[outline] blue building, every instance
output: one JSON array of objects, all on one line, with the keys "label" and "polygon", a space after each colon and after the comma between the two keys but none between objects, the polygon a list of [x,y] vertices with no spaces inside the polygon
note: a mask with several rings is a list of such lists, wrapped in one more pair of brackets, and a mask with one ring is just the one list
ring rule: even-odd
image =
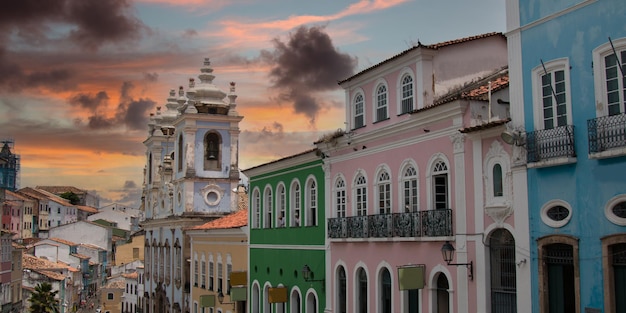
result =
[{"label": "blue building", "polygon": [[532,273],[532,312],[626,312],[626,75],[626,0],[573,0],[551,1],[508,0],[507,7],[512,130],[506,140],[515,146],[520,162],[526,165],[530,240],[530,251],[521,251],[528,254]]},{"label": "blue building", "polygon": [[14,142],[11,140],[2,140],[2,147],[0,150],[0,188],[6,189],[12,191],[16,191],[19,187],[19,179],[20,159],[19,155],[17,155],[11,152]]}]

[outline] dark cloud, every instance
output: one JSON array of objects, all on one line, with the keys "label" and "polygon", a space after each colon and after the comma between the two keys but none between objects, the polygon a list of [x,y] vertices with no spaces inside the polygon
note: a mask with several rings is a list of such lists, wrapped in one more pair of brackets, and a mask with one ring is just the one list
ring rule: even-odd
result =
[{"label": "dark cloud", "polygon": [[69,103],[75,106],[79,106],[92,112],[95,112],[99,108],[106,106],[109,97],[105,91],[99,91],[96,95],[84,94],[79,94],[75,95],[69,99]]},{"label": "dark cloud", "polygon": [[[68,101],[71,105],[80,107],[87,110],[91,114],[87,119],[87,127],[92,130],[107,129],[117,126],[124,126],[129,130],[138,130],[145,129],[148,121],[149,112],[155,106],[155,102],[149,99],[134,99],[131,93],[134,86],[131,82],[123,82],[120,90],[121,92],[119,102],[115,110],[114,116],[110,117],[110,114],[106,114],[109,97],[105,91],[99,91],[96,95],[84,94],[78,94],[71,97]],[[80,125],[80,119],[76,124]]]},{"label": "dark cloud", "polygon": [[0,6],[0,29],[4,30],[5,34],[15,31],[24,40],[28,42],[41,40],[49,36],[51,24],[66,24],[69,30],[65,37],[83,48],[96,49],[104,44],[120,42],[140,38],[142,30],[147,30],[146,26],[134,16],[129,1],[125,0],[103,0],[95,1],[73,0],[22,0],[18,1],[1,1]]},{"label": "dark cloud", "polygon": [[193,37],[198,35],[198,32],[196,30],[192,29],[187,29],[183,32],[183,36],[186,37]]},{"label": "dark cloud", "polygon": [[330,38],[323,27],[313,27],[309,28],[302,26],[297,29],[295,33],[291,33],[287,42],[283,42],[277,38],[273,39],[274,51],[262,51],[259,58],[271,64],[272,68],[269,74],[272,81],[273,87],[284,90],[280,98],[293,102],[295,112],[306,115],[313,124],[323,105],[315,97],[316,92],[329,91],[339,88],[337,81],[353,75],[356,64],[356,59],[347,54],[340,53],[334,46]]},{"label": "dark cloud", "polygon": [[134,181],[126,180],[124,184],[123,189],[132,189],[137,188],[137,186],[135,182]]}]

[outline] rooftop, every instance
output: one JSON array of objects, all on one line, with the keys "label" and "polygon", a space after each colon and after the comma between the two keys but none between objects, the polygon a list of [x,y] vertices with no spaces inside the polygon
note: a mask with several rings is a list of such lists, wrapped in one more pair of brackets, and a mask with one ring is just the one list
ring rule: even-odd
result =
[{"label": "rooftop", "polygon": [[206,223],[202,225],[196,226],[189,229],[196,230],[219,229],[225,229],[236,228],[240,227],[247,226],[248,222],[248,210],[240,210],[233,213]]}]

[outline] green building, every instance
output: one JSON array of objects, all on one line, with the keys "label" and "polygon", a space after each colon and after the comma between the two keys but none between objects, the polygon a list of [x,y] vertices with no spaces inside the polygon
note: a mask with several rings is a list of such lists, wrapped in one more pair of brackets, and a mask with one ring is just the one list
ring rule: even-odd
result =
[{"label": "green building", "polygon": [[254,167],[243,171],[249,179],[249,196],[250,200],[249,219],[250,234],[249,241],[249,296],[250,312],[266,313],[271,312],[284,313],[291,312],[323,312],[326,302],[325,289],[326,263],[325,226],[325,192],[323,163],[317,150],[310,150],[305,152]]}]

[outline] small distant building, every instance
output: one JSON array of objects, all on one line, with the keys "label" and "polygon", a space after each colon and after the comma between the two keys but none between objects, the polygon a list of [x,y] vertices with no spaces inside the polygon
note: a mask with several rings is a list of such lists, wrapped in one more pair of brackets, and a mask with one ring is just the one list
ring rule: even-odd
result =
[{"label": "small distant building", "polygon": [[59,196],[65,193],[69,193],[70,192],[78,196],[79,200],[78,205],[84,205],[94,207],[99,207],[99,197],[95,194],[90,193],[86,190],[81,189],[71,186],[37,186],[36,189],[41,189]]},{"label": "small distant building", "polygon": [[116,247],[115,258],[115,265],[121,265],[130,263],[137,260],[144,261],[144,251],[145,231],[141,231],[131,235],[129,242],[123,244]]},{"label": "small distant building", "polygon": [[0,150],[0,187],[12,191],[16,191],[19,187],[20,156],[15,154],[11,152],[11,148],[13,148],[14,142],[13,140],[4,140],[1,142],[2,146]]},{"label": "small distant building", "polygon": [[11,251],[12,249],[12,245],[11,241],[12,233],[6,230],[0,229],[0,307],[4,313],[5,309],[11,307],[11,273],[12,275],[11,269],[12,255]]},{"label": "small distant building", "polygon": [[138,293],[138,280],[139,276],[138,272],[131,272],[133,273],[122,274],[123,279],[124,277],[125,289],[122,298],[122,312],[127,313],[137,313]]},{"label": "small distant building", "polygon": [[[50,283],[52,287],[52,291],[57,291],[57,296],[60,301],[60,313],[64,313],[67,312],[67,307],[62,304],[67,305],[69,296],[66,290],[66,279],[68,276],[69,271],[67,267],[57,263],[41,258],[36,257],[28,254],[23,254],[22,257],[24,270],[23,271],[22,285],[24,286],[25,291],[23,295],[25,299],[29,299],[33,289],[42,282]],[[25,312],[29,310],[30,305],[30,301],[25,301]]]},{"label": "small distant building", "polygon": [[101,308],[103,313],[122,313],[122,302],[124,301],[123,296],[125,289],[125,280],[118,280],[107,283],[101,290],[100,297]]}]

